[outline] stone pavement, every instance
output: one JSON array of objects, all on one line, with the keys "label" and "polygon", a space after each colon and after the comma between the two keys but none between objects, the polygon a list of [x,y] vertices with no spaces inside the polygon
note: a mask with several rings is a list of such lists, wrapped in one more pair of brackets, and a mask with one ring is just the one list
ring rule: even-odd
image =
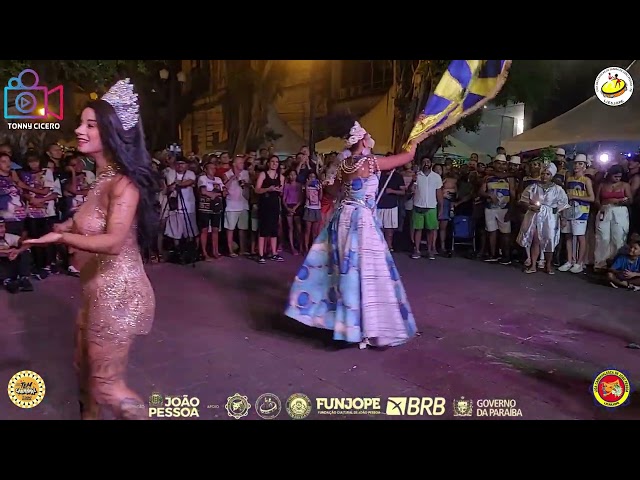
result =
[{"label": "stone pavement", "polygon": [[[412,260],[401,254],[395,254],[422,335],[404,346],[379,351],[337,347],[330,339],[330,333],[301,326],[281,315],[290,283],[302,258],[287,256],[285,263],[260,265],[245,259],[226,259],[194,266],[154,265],[147,268],[157,295],[157,314],[152,334],[138,339],[133,348],[129,376],[130,385],[147,400],[151,392],[198,397],[203,404],[219,404],[219,409],[200,408],[200,419],[229,419],[224,407],[227,397],[239,392],[252,402],[264,392],[274,393],[284,402],[291,394],[300,392],[313,397],[382,397],[395,396],[441,396],[447,399],[447,412],[441,417],[409,417],[439,419],[452,417],[452,399],[515,399],[525,419],[640,419],[640,398],[634,395],[630,406],[609,411],[596,407],[588,390],[593,377],[608,366],[626,370],[637,390],[640,382],[640,351],[624,348],[630,341],[638,342],[640,294],[598,286],[572,274],[524,275],[518,269],[462,259]],[[0,291],[0,380],[5,383],[19,370],[30,369],[41,375],[46,383],[46,397],[40,405],[27,411],[14,406],[4,394],[0,395],[0,419],[79,419],[72,359],[73,323],[79,295],[78,279],[57,276],[35,284],[36,293],[11,295]],[[321,416],[313,414],[308,418],[399,418],[384,416]],[[252,406],[248,419],[259,419]],[[289,418],[283,410],[279,418]]]}]

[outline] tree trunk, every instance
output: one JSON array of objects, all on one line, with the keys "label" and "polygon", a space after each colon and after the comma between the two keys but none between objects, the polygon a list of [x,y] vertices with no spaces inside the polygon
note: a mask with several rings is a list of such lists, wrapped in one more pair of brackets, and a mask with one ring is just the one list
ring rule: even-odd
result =
[{"label": "tree trunk", "polygon": [[[230,75],[229,82],[237,82],[228,86],[227,96],[223,101],[223,115],[228,134],[227,147],[229,151],[238,154],[245,152],[249,142],[257,138],[263,140],[268,121],[268,110],[271,104],[275,101],[282,78],[280,72],[276,71],[276,61],[272,60],[258,63],[229,61],[227,69]],[[247,81],[248,77],[253,81]]]},{"label": "tree trunk", "polygon": [[[400,79],[396,79],[399,89],[396,97],[396,106],[394,148],[398,152],[411,132],[419,115],[440,78],[439,67],[429,60],[420,60],[417,65],[405,64],[399,74]],[[422,158],[426,156],[432,158],[442,144],[446,135],[436,134],[421,142],[417,149],[416,158]]]}]

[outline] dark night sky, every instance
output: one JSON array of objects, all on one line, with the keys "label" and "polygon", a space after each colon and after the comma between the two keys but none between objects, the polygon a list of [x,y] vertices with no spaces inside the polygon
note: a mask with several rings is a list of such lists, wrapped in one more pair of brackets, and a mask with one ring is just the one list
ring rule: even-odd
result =
[{"label": "dark night sky", "polygon": [[566,112],[594,95],[594,81],[599,72],[608,67],[615,66],[627,68],[634,60],[553,60],[558,76],[558,84],[554,95],[542,103],[541,107],[532,112],[531,122],[531,128],[548,121]]}]

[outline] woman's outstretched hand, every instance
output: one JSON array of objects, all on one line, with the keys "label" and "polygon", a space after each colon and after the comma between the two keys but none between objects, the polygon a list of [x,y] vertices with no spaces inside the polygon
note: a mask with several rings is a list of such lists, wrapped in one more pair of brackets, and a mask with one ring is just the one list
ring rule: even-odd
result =
[{"label": "woman's outstretched hand", "polygon": [[53,244],[60,243],[63,237],[62,233],[52,232],[37,239],[29,239],[24,241],[22,245],[27,247],[34,246]]}]

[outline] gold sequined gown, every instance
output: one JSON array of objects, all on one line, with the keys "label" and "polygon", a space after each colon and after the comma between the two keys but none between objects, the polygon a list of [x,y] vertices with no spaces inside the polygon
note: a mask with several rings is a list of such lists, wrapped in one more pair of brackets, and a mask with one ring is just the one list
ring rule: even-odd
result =
[{"label": "gold sequined gown", "polygon": [[[78,320],[89,342],[121,344],[130,342],[135,335],[143,335],[149,333],[152,325],[155,311],[155,299],[154,292],[145,271],[137,239],[137,232],[135,225],[130,228],[126,241],[118,255],[97,254],[81,251],[75,251],[75,263],[79,266],[83,295],[82,307]],[[73,232],[89,236],[106,233],[109,184],[118,178],[112,171],[99,175],[85,202],[74,217]]]}]

